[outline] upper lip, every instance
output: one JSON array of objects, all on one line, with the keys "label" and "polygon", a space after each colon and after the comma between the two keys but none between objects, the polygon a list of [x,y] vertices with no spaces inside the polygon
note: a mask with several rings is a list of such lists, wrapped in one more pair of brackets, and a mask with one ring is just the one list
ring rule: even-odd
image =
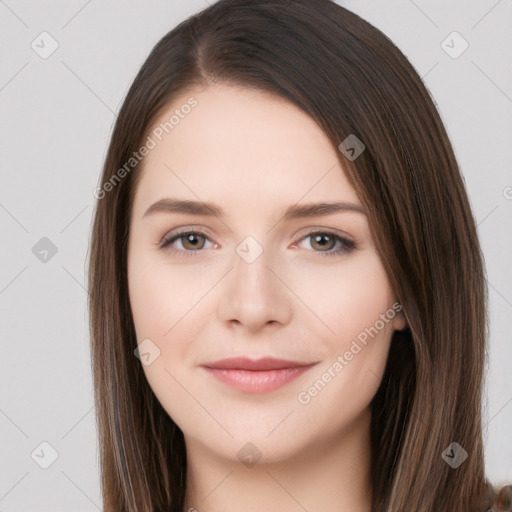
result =
[{"label": "upper lip", "polygon": [[232,369],[262,371],[309,366],[314,363],[307,363],[268,357],[255,360],[244,357],[232,357],[205,364],[202,366],[218,369]]}]

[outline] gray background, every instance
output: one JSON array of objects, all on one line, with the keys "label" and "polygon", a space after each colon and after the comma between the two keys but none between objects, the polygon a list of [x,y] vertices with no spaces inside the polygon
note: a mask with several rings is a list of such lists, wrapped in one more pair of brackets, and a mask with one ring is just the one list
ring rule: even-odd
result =
[{"label": "gray background", "polygon": [[[1,164],[0,219],[2,242],[0,273],[0,299],[2,346],[0,400],[0,511],[101,511],[86,305],[85,264],[95,189],[117,110],[133,78],[154,44],[181,20],[208,5],[205,0],[171,1],[37,1],[0,0],[0,116]],[[406,54],[432,93],[451,137],[467,186],[486,259],[490,298],[491,340],[485,421],[487,474],[494,483],[512,482],[512,348],[509,322],[512,314],[512,175],[511,170],[512,112],[512,0],[450,1],[404,0],[390,1],[350,0],[338,1],[382,30]],[[39,35],[46,30],[58,43],[58,49],[45,60],[30,46],[34,40],[39,52],[51,50],[51,39]],[[470,46],[456,59],[453,54],[463,48],[463,42],[448,36],[456,30]],[[43,237],[50,239],[59,252],[45,255]],[[48,442],[59,455],[53,462],[52,449],[39,443]],[[40,466],[54,462],[45,470]]]}]

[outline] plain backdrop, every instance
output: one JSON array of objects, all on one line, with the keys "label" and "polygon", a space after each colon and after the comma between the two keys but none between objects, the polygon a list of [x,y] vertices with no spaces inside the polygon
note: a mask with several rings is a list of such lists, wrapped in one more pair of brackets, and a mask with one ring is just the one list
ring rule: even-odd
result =
[{"label": "plain backdrop", "polygon": [[[0,298],[2,352],[0,374],[0,511],[101,511],[97,446],[91,380],[85,282],[86,260],[94,196],[115,116],[138,69],[159,39],[183,19],[207,6],[206,0],[139,0],[133,1],[65,0],[49,2],[0,0],[0,129],[1,157],[0,217],[1,239]],[[441,113],[465,179],[486,260],[490,303],[490,350],[485,417],[486,471],[493,483],[512,482],[512,348],[510,326],[512,315],[512,174],[511,169],[512,121],[512,1],[508,0],[399,0],[393,1],[349,0],[338,2],[380,28],[401,49],[424,80]]]}]

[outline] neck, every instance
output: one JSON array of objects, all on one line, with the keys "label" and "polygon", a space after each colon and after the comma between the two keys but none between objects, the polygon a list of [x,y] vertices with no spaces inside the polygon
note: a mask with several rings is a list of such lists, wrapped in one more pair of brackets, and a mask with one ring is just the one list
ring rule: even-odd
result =
[{"label": "neck", "polygon": [[324,438],[283,460],[266,464],[263,459],[251,467],[246,467],[237,460],[223,458],[194,440],[187,439],[187,485],[184,512],[260,512],[264,510],[268,512],[318,512],[328,510],[359,512],[369,512],[371,505],[370,465],[371,461],[370,442],[370,411],[368,410],[342,432],[331,438]]}]

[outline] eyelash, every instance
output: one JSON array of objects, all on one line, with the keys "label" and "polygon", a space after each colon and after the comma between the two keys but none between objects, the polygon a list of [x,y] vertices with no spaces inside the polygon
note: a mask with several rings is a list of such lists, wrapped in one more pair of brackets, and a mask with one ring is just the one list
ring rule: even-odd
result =
[{"label": "eyelash", "polygon": [[[183,253],[187,257],[195,257],[199,253],[203,252],[202,249],[195,250],[177,249],[171,247],[171,244],[182,237],[190,234],[199,235],[211,242],[211,241],[207,234],[198,230],[186,230],[178,233],[174,234],[169,238],[165,236],[157,245],[162,249],[166,248],[175,252]],[[313,231],[301,238],[300,241],[315,235],[328,235],[332,237],[337,241],[342,243],[346,248],[336,251],[330,250],[329,252],[317,251],[312,251],[324,256],[340,256],[345,255],[356,249],[355,243],[335,233],[328,231]]]}]

